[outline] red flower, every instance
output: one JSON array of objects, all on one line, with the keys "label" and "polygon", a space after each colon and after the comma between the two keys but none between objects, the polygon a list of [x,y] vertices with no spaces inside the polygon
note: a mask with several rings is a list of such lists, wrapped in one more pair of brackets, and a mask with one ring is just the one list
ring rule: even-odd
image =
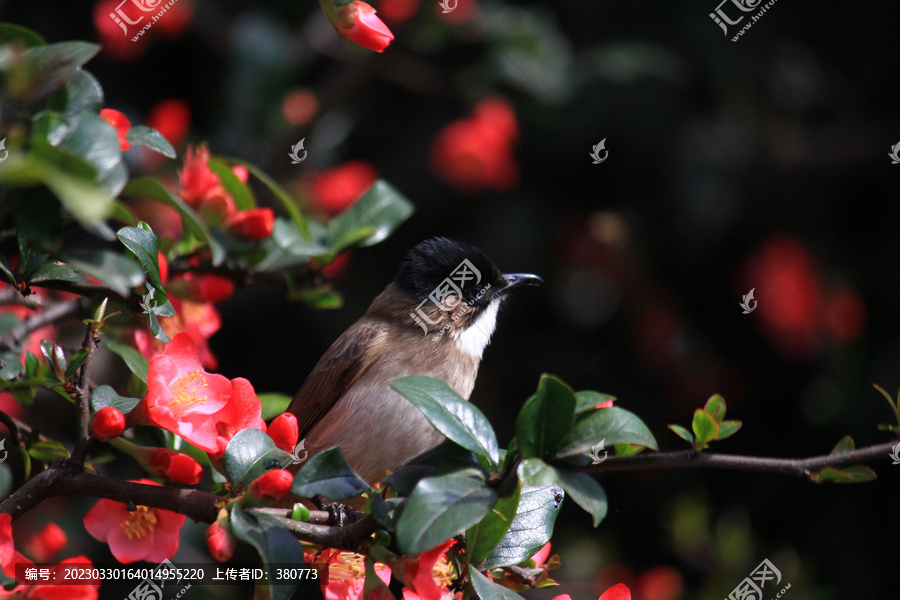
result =
[{"label": "red flower", "polygon": [[179,452],[162,448],[156,448],[151,455],[147,465],[157,476],[188,485],[194,485],[200,482],[203,474],[202,467],[194,458]]},{"label": "red flower", "polygon": [[621,583],[620,583],[607,590],[600,596],[598,600],[631,600],[632,596],[628,587]]},{"label": "red flower", "polygon": [[219,562],[226,562],[233,556],[236,545],[236,540],[225,522],[218,520],[210,525],[206,533],[207,546],[211,556]]},{"label": "red flower", "polygon": [[338,214],[346,210],[358,201],[363,194],[368,191],[378,178],[378,171],[366,161],[357,160],[348,162],[333,169],[318,174],[312,181],[312,196],[319,207],[332,214]]},{"label": "red flower", "polygon": [[[328,563],[328,581],[322,583],[321,587],[325,600],[363,600],[363,593],[365,582],[365,560],[362,555],[333,549],[326,549],[316,558],[311,560],[317,563]],[[375,563],[374,567],[377,575],[386,585],[390,583],[391,569],[382,563]]]},{"label": "red flower", "polygon": [[515,186],[519,179],[519,169],[512,152],[512,145],[519,133],[514,114],[506,103],[497,99],[488,99],[476,106],[473,117],[457,121],[447,126],[435,137],[431,150],[430,162],[432,171],[462,194],[474,194],[490,188],[501,191],[508,190]]},{"label": "red flower", "polygon": [[[88,533],[98,540],[108,544],[111,552],[118,561],[125,564],[143,560],[153,563],[158,563],[173,556],[178,550],[180,532],[186,520],[186,516],[167,510],[140,505],[133,511],[129,511],[126,504],[102,498],[85,516],[83,522]],[[149,485],[160,485],[149,480],[142,479],[135,482]]]},{"label": "red flower", "polygon": [[298,422],[296,416],[291,413],[283,413],[274,419],[268,427],[267,433],[273,440],[278,448],[287,452],[292,453],[298,441],[299,435]]},{"label": "red flower", "polygon": [[113,127],[116,131],[119,137],[120,149],[124,151],[129,149],[131,145],[126,138],[128,132],[131,126],[130,122],[124,114],[116,110],[107,108],[100,111],[99,116]]},{"label": "red flower", "polygon": [[99,40],[103,46],[103,52],[118,60],[129,61],[139,58],[146,50],[147,44],[133,43],[128,35],[128,31],[123,31],[122,27],[114,21],[110,15],[114,15],[121,4],[121,0],[101,0],[94,5],[92,16],[94,26]]},{"label": "red flower", "polygon": [[252,496],[263,501],[277,501],[283,498],[290,490],[293,480],[293,474],[284,469],[273,469],[260,476],[253,481],[250,488]]},{"label": "red flower", "polygon": [[266,239],[272,235],[275,219],[274,212],[269,208],[256,208],[235,213],[226,223],[226,225],[230,232],[240,237],[255,241],[260,241]]},{"label": "red flower", "polygon": [[4,574],[11,578],[15,578],[15,565],[19,563],[24,563],[28,565],[34,564],[32,562],[14,549],[14,542],[12,528],[12,519],[10,514],[6,513],[0,513],[0,564]]},{"label": "red flower", "polygon": [[670,567],[664,566],[659,566],[647,570],[641,573],[636,584],[636,594],[644,600],[678,600],[683,597],[684,583],[679,573]]},{"label": "red flower", "polygon": [[177,99],[166,99],[156,103],[150,108],[147,118],[147,126],[157,130],[174,148],[180,146],[186,138],[190,124],[191,116],[190,105],[185,100]]},{"label": "red flower", "polygon": [[[218,312],[211,303],[198,303],[185,300],[170,295],[169,300],[177,312],[174,317],[161,318],[160,323],[163,329],[169,337],[173,338],[180,333],[187,333],[196,346],[201,364],[208,369],[215,370],[218,364],[217,359],[209,347],[209,339],[221,326],[221,320]],[[148,329],[138,329],[133,332],[133,344],[148,361],[162,352],[165,346],[162,342],[152,336]]]},{"label": "red flower", "polygon": [[543,566],[547,559],[550,555],[551,548],[551,544],[549,541],[530,558],[535,563],[535,567]]},{"label": "red flower", "polygon": [[67,543],[67,536],[65,532],[60,526],[53,522],[49,522],[36,534],[29,539],[25,546],[25,552],[29,554],[37,562],[45,563],[50,561],[64,548]]},{"label": "red flower", "polygon": [[124,415],[116,408],[107,406],[99,410],[95,413],[91,422],[91,431],[99,440],[103,441],[120,436],[125,429],[126,423]]},{"label": "red flower", "polygon": [[382,0],[379,5],[378,9],[381,15],[388,21],[394,24],[401,24],[415,14],[419,7],[419,0]]},{"label": "red flower", "polygon": [[403,557],[389,563],[394,576],[402,582],[416,598],[423,600],[441,600],[446,593],[452,580],[450,576],[452,569],[451,564],[444,555],[456,541],[451,539],[428,551],[414,557]]},{"label": "red flower", "polygon": [[307,89],[301,88],[296,88],[287,93],[282,101],[281,108],[282,115],[286,122],[292,125],[304,125],[311,121],[318,111],[319,107],[318,102],[315,95]]},{"label": "red flower", "polygon": [[351,260],[351,252],[347,251],[337,255],[331,263],[322,268],[322,274],[330,278],[335,279],[343,277],[346,273],[349,267]]},{"label": "red flower", "polygon": [[180,0],[166,11],[164,18],[160,19],[154,27],[153,32],[169,39],[175,39],[181,36],[190,26],[193,16],[194,9],[190,0]]},{"label": "red flower", "polygon": [[382,52],[394,38],[390,30],[376,15],[376,11],[372,6],[358,0],[354,1],[340,8],[332,20],[332,23],[340,36],[345,39],[349,39],[366,48],[378,52]]},{"label": "red flower", "polygon": [[232,280],[217,274],[207,274],[192,272],[186,272],[174,276],[166,289],[176,295],[190,300],[196,303],[218,303],[223,302],[231,297],[235,290],[235,285]]},{"label": "red flower", "polygon": [[231,168],[232,173],[238,178],[241,183],[246,184],[249,179],[249,172],[246,167],[240,165],[236,165]]},{"label": "red flower", "polygon": [[[172,207],[155,200],[144,199],[128,203],[129,207],[138,219],[148,222],[154,231],[160,239],[167,237],[174,241],[181,238],[183,227],[180,213]],[[160,157],[161,155],[151,152],[148,156]]]},{"label": "red flower", "polygon": [[609,408],[613,407],[613,404],[615,400],[610,400],[597,404],[594,408],[596,409]]},{"label": "red flower", "polygon": [[267,427],[261,417],[261,404],[250,382],[243,378],[236,378],[231,381],[233,390],[231,398],[224,408],[216,414],[217,451],[211,455],[213,460],[220,460],[228,443],[236,433],[244,429],[251,428],[258,429],[265,432]]},{"label": "red flower", "polygon": [[451,23],[456,24],[462,23],[470,19],[475,14],[476,10],[475,0],[448,0],[446,4],[451,7],[456,6],[449,12],[445,12],[441,7],[440,3],[435,3],[435,9],[442,18]]},{"label": "red flower", "polygon": [[866,306],[862,299],[853,291],[846,289],[842,289],[827,299],[824,316],[826,325],[831,335],[841,342],[849,342],[855,340],[864,330],[867,318]]},{"label": "red flower", "polygon": [[166,284],[168,277],[168,268],[169,270],[168,262],[165,256],[162,252],[158,252],[158,261],[160,277],[162,283]]},{"label": "red flower", "polygon": [[223,222],[233,215],[237,210],[234,200],[222,186],[220,177],[209,168],[210,153],[207,147],[203,145],[195,149],[189,148],[184,163],[184,168],[180,174],[182,188],[181,197],[190,205],[197,210],[206,221],[216,223]]}]

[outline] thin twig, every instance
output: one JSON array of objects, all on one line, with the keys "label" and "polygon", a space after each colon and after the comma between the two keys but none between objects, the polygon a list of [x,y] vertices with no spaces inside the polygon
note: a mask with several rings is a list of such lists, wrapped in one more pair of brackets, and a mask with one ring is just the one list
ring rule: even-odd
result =
[{"label": "thin twig", "polygon": [[0,337],[0,348],[16,349],[20,343],[33,332],[43,327],[76,315],[83,309],[80,299],[75,299],[50,306],[38,313],[26,319],[17,325],[8,333]]},{"label": "thin twig", "polygon": [[82,468],[91,442],[90,425],[90,400],[91,396],[89,372],[93,357],[100,341],[99,333],[92,324],[87,325],[82,348],[88,351],[87,357],[79,369],[76,387],[73,394],[76,401],[77,418],[76,423],[75,448],[68,462],[70,466],[77,470]]},{"label": "thin twig", "polygon": [[[263,512],[281,523],[284,528],[296,534],[300,539],[326,547],[349,551],[359,551],[380,526],[371,514],[366,515],[359,520],[343,526],[330,526],[314,523],[297,521],[267,512]],[[249,510],[261,512],[266,509],[256,509]]]},{"label": "thin twig", "polygon": [[579,470],[591,473],[656,469],[681,469],[685,468],[708,469],[720,469],[770,473],[794,476],[811,480],[817,472],[826,467],[838,467],[870,461],[877,458],[887,458],[896,442],[895,440],[840,454],[832,454],[799,459],[791,459],[706,453],[696,454],[689,450],[622,457],[612,457],[599,464],[583,466]]}]

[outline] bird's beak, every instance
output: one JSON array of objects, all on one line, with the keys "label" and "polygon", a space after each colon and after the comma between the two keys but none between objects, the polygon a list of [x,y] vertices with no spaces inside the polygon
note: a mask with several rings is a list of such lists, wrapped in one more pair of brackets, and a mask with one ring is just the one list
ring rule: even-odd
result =
[{"label": "bird's beak", "polygon": [[499,292],[505,294],[514,289],[526,286],[536,286],[542,284],[543,282],[542,278],[532,274],[514,273],[516,274],[504,274],[503,277],[508,283],[500,289]]}]

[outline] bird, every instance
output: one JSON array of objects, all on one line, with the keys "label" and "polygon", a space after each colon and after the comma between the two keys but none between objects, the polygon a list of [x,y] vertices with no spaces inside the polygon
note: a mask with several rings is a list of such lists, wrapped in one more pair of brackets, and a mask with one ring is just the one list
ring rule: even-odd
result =
[{"label": "bird", "polygon": [[436,236],[417,244],[405,257],[393,281],[374,299],[367,311],[326,350],[286,409],[297,417],[299,433],[311,455],[339,445],[349,466],[368,484],[378,482],[409,459],[437,446],[444,438],[414,405],[389,387],[394,380],[410,375],[424,375],[442,380],[466,401],[472,393],[482,356],[495,329],[499,306],[512,290],[541,284],[541,277],[524,273],[503,274],[487,256],[474,245]]}]

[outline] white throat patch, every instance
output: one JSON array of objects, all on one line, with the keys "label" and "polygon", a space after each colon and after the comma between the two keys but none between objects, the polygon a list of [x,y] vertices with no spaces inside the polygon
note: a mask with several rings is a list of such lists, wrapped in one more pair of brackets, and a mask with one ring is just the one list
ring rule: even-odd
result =
[{"label": "white throat patch", "polygon": [[486,346],[488,345],[491,336],[495,329],[497,316],[501,298],[495,298],[481,314],[470,327],[458,333],[455,339],[456,346],[461,352],[480,359]]}]

